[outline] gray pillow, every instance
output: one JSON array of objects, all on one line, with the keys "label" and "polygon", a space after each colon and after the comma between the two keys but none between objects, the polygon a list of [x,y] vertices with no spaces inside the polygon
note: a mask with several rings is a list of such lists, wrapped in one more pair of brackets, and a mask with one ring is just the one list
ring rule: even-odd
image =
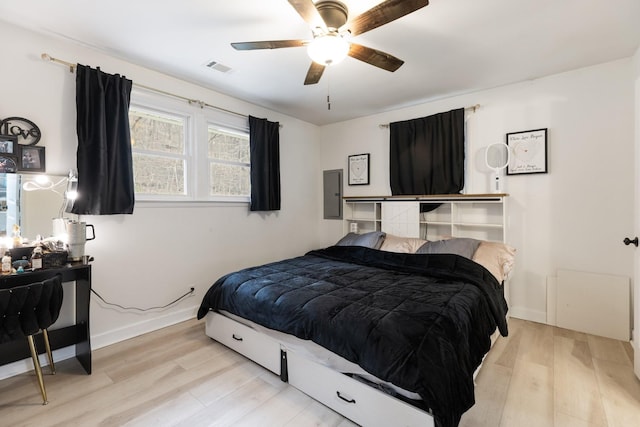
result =
[{"label": "gray pillow", "polygon": [[473,256],[481,241],[479,240],[468,238],[453,238],[451,239],[427,242],[416,251],[417,254],[432,254],[441,253],[456,254],[471,259]]},{"label": "gray pillow", "polygon": [[335,246],[362,246],[374,249],[379,249],[383,242],[386,234],[383,232],[376,231],[362,234],[351,233],[351,232],[346,235],[337,242]]}]

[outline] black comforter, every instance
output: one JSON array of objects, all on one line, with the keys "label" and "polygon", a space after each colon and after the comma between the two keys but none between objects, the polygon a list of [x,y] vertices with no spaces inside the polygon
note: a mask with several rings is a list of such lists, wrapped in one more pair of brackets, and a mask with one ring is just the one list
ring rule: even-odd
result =
[{"label": "black comforter", "polygon": [[474,404],[473,373],[490,347],[490,336],[497,326],[504,337],[507,333],[506,304],[500,284],[485,268],[461,256],[449,254],[417,255],[391,253],[360,247],[333,246],[325,249],[312,251],[303,256],[239,271],[220,278],[208,291],[198,312],[198,318],[204,317],[209,310],[225,310],[269,328],[310,340],[359,365],[369,373],[404,389],[418,393],[433,412],[437,427],[457,426],[462,414]]}]

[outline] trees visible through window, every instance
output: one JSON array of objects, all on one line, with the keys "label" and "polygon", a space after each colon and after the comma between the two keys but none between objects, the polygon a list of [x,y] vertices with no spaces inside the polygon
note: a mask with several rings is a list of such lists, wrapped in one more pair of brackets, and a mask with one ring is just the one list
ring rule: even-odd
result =
[{"label": "trees visible through window", "polygon": [[208,147],[210,186],[209,196],[250,196],[250,161],[249,138],[247,133],[236,132],[213,125],[208,126]]},{"label": "trees visible through window", "polygon": [[248,202],[250,198],[250,153],[248,125],[243,117],[231,117],[212,111],[208,111],[151,94],[134,93],[129,112],[136,198],[142,200],[185,201],[233,201]]},{"label": "trees visible through window", "polygon": [[134,171],[135,190],[136,194],[160,195],[186,195],[185,179],[186,165],[185,138],[186,118],[177,116],[134,108],[130,108],[129,114]]}]

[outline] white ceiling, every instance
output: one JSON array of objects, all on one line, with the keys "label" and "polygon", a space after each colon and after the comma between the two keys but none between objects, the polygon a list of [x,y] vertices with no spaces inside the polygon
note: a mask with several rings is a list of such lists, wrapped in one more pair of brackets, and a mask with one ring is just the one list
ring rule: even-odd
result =
[{"label": "white ceiling", "polygon": [[[105,1],[69,0],[1,0],[0,19],[41,32],[70,39],[132,62],[319,125],[360,117],[449,96],[537,78],[561,72],[632,56],[640,44],[640,0],[432,0],[428,6],[402,18],[354,38],[354,42],[387,52],[406,62],[397,72],[391,73],[350,58],[326,70],[319,84],[305,87],[303,83],[310,61],[304,47],[273,50],[237,51],[230,47],[230,42],[308,38],[312,36],[307,25],[286,0],[111,0]],[[381,0],[343,0],[353,17],[378,4]],[[204,67],[213,60],[231,68],[231,72],[223,73]],[[331,94],[331,111],[327,109],[326,96]],[[70,62],[78,58],[59,58]]]}]

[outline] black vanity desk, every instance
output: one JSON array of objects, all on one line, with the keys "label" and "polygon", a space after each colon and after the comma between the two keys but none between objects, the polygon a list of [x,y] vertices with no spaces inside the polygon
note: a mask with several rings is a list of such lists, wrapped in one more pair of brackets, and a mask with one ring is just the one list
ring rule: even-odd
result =
[{"label": "black vanity desk", "polygon": [[[89,311],[91,288],[91,265],[80,263],[68,263],[66,267],[43,269],[38,271],[7,275],[0,275],[0,288],[5,289],[45,280],[59,274],[64,282],[70,282],[75,281],[75,324],[67,327],[49,330],[49,337],[52,350],[63,348],[75,344],[75,351],[76,357],[87,373],[91,375],[91,353],[89,319]],[[31,357],[27,339],[14,340],[0,345],[0,365],[2,365]],[[35,337],[37,347],[40,352],[44,351],[44,344],[41,333]]]}]

